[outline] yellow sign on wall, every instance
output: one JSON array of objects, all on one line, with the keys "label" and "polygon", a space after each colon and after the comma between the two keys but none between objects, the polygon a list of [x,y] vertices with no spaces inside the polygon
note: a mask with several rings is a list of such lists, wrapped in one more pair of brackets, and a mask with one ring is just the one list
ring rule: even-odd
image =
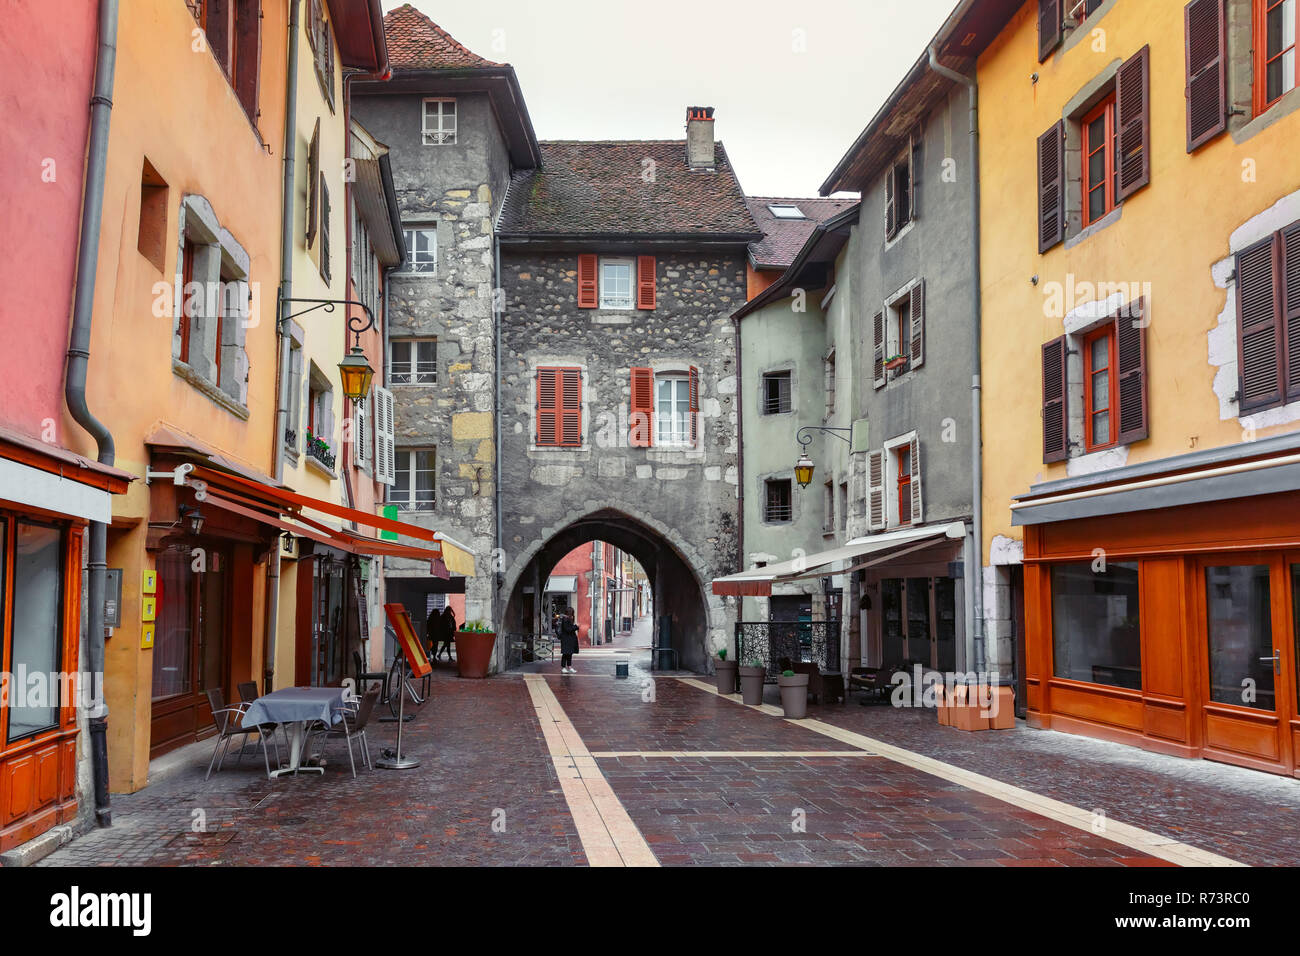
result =
[{"label": "yellow sign on wall", "polygon": [[156,609],[157,597],[143,597],[141,604],[141,621],[154,621],[156,617]]},{"label": "yellow sign on wall", "polygon": [[151,622],[142,624],[141,636],[140,649],[151,649],[154,644],[155,624]]}]

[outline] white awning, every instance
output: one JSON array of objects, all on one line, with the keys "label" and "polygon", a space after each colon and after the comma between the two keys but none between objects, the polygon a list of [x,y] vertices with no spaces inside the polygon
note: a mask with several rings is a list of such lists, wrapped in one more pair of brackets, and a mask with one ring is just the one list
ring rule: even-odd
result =
[{"label": "white awning", "polygon": [[101,523],[111,523],[111,495],[108,491],[6,458],[0,457],[0,498],[19,504]]},{"label": "white awning", "polygon": [[555,593],[576,593],[576,575],[551,575],[548,579],[545,591]]},{"label": "white awning", "polygon": [[966,532],[964,522],[955,522],[944,525],[921,526],[854,539],[842,547],[809,555],[716,579],[712,583],[713,594],[740,596],[770,596],[773,584],[845,573],[883,562],[946,540],[963,538]]}]

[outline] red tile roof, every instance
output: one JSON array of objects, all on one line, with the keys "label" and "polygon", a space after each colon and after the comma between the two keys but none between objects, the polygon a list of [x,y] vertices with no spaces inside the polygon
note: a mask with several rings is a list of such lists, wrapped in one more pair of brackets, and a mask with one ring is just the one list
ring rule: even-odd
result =
[{"label": "red tile roof", "polygon": [[384,18],[390,64],[394,70],[425,70],[479,68],[496,68],[504,65],[480,57],[461,44],[408,2],[390,11]]},{"label": "red tile roof", "polygon": [[513,178],[501,217],[500,232],[533,235],[683,235],[755,237],[758,232],[722,143],[716,143],[716,171],[691,170],[686,164],[685,141],[637,141],[541,142],[543,168],[518,172]]},{"label": "red tile roof", "polygon": [[[763,240],[750,244],[750,252],[756,268],[784,269],[791,265],[817,225],[856,204],[859,200],[852,198],[797,198],[747,197],[745,202],[764,236]],[[796,205],[806,218],[802,219],[783,219],[775,217],[768,208],[769,204],[784,205]]]}]

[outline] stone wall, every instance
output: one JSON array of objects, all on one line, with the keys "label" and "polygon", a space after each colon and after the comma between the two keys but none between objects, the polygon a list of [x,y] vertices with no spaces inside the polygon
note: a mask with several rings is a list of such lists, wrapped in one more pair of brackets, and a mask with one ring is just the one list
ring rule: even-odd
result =
[{"label": "stone wall", "polygon": [[[503,245],[502,275],[505,309],[502,333],[502,430],[503,536],[507,592],[522,582],[535,554],[556,531],[557,518],[569,522],[606,507],[627,515],[652,538],[686,562],[695,582],[674,582],[673,588],[699,588],[699,614],[690,614],[682,594],[663,595],[664,581],[656,582],[657,613],[663,613],[670,600],[682,618],[675,624],[685,666],[702,666],[708,649],[729,641],[735,606],[709,593],[712,578],[738,570],[735,340],[730,314],[745,298],[744,250],[657,252],[657,309],[619,311],[577,308],[577,251],[525,252]],[[629,445],[630,368],[651,366],[657,374],[699,369],[700,440],[695,448],[634,448]],[[535,442],[536,367],[549,365],[580,367],[583,371],[583,441],[579,448],[537,448]]]}]

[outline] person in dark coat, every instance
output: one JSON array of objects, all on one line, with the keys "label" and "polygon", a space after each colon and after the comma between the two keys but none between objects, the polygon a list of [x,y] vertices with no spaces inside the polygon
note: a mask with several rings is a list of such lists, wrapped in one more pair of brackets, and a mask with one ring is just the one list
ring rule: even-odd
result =
[{"label": "person in dark coat", "polygon": [[428,648],[428,652],[431,660],[436,660],[435,652],[441,635],[442,623],[442,614],[439,608],[435,607],[430,610],[426,623],[426,632],[425,637]]},{"label": "person in dark coat", "polygon": [[561,672],[565,674],[576,674],[576,668],[572,667],[572,656],[579,652],[578,631],[578,626],[574,620],[574,613],[572,608],[566,608],[563,612],[560,621],[561,655]]},{"label": "person in dark coat", "polygon": [[435,656],[440,655],[442,650],[446,651],[448,662],[452,661],[452,644],[457,628],[457,623],[454,612],[451,606],[447,604],[442,613],[440,638],[443,644]]}]

